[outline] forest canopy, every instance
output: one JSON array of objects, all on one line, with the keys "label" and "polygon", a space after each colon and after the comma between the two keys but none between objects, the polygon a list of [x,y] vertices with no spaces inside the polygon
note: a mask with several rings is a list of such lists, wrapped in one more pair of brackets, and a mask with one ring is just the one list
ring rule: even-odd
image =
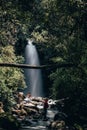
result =
[{"label": "forest canopy", "polygon": [[[0,3],[0,32],[0,63],[24,63],[24,49],[27,43],[27,38],[34,39],[34,43],[37,47],[42,65],[64,63],[71,63],[78,66],[76,67],[72,67],[68,68],[64,67],[58,68],[49,68],[43,71],[44,82],[47,87],[46,92],[47,96],[57,99],[69,97],[69,100],[65,104],[65,112],[67,113],[75,119],[75,117],[78,117],[78,120],[85,122],[87,115],[87,108],[87,65],[86,67],[87,61],[87,0],[65,0],[67,1],[61,0],[20,0],[1,0]],[[8,103],[11,104],[12,95],[13,91],[15,91],[19,88],[23,88],[26,86],[25,83],[24,73],[22,69],[14,68],[8,68],[0,67],[0,98],[4,103],[8,98]],[[7,94],[9,98],[6,97],[6,92]]]}]

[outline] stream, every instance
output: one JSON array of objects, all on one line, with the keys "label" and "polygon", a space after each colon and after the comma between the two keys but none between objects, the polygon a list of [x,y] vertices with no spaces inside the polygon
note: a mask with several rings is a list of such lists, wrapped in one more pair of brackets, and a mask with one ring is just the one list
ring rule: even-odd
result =
[{"label": "stream", "polygon": [[47,114],[47,120],[43,120],[43,118],[38,119],[34,121],[33,120],[31,125],[22,126],[21,130],[47,130],[47,126],[49,125],[50,121],[52,121],[54,117],[54,116],[57,112],[57,111],[52,109],[48,109]]}]

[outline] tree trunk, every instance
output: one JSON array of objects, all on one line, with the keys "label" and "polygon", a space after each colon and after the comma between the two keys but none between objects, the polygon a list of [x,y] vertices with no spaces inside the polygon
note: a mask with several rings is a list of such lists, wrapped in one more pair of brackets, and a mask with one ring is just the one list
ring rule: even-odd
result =
[{"label": "tree trunk", "polygon": [[75,67],[78,66],[71,63],[63,64],[64,63],[59,64],[61,63],[57,64],[44,65],[38,66],[34,65],[22,64],[8,63],[0,63],[0,67],[13,67],[24,68],[28,69],[26,68],[31,69],[38,69],[51,68],[59,68],[66,67],[64,68],[69,67]]}]

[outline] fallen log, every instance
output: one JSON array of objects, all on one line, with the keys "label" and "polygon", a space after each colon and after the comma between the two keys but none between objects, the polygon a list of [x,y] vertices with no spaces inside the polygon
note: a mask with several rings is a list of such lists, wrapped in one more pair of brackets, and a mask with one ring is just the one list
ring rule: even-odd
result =
[{"label": "fallen log", "polygon": [[77,67],[77,65],[70,63],[65,63],[67,64],[61,63],[57,64],[45,65],[41,65],[39,66],[35,65],[23,64],[9,63],[0,63],[0,67],[16,67],[20,68],[33,69],[37,69],[50,68],[56,68],[69,67]]}]

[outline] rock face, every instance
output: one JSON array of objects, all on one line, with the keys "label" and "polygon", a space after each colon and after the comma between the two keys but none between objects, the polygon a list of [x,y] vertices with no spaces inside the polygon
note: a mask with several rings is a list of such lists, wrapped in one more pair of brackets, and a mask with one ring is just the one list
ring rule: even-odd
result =
[{"label": "rock face", "polygon": [[63,120],[59,121],[58,120],[56,121],[51,122],[51,124],[49,126],[49,130],[66,130],[65,127],[66,129],[65,124],[65,122]]},{"label": "rock face", "polygon": [[23,96],[23,93],[19,93],[18,96],[16,94],[16,99],[17,99],[16,103],[12,108],[12,110],[11,110],[14,117],[18,120],[23,120],[27,118],[28,117],[30,119],[38,119],[42,118],[44,105],[44,99],[41,97],[31,97],[30,93],[29,95],[28,93],[26,97]]}]

